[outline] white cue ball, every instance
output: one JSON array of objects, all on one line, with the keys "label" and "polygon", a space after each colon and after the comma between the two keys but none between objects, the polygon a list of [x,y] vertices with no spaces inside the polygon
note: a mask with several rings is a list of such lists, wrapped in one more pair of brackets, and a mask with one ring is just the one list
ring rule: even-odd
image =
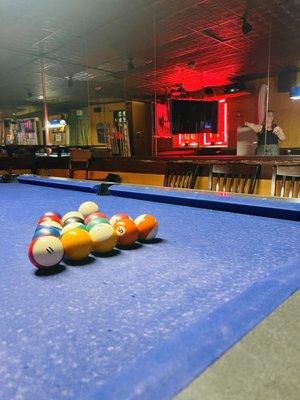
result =
[{"label": "white cue ball", "polygon": [[78,210],[84,217],[86,217],[91,214],[99,211],[99,206],[94,202],[88,201],[81,204]]}]

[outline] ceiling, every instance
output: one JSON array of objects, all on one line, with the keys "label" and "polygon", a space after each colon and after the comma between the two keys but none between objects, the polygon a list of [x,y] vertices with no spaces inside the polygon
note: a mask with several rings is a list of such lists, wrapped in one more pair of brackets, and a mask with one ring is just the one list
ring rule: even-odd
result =
[{"label": "ceiling", "polygon": [[[0,0],[0,108],[10,108],[43,102],[37,98],[42,96],[41,71],[45,72],[47,100],[50,104],[77,105],[127,98],[145,98],[164,91],[165,87],[182,83],[187,90],[195,91],[207,86],[216,86],[235,81],[239,77],[253,77],[267,74],[270,22],[271,19],[271,72],[275,73],[285,67],[296,65],[300,58],[300,2],[296,0],[251,0],[245,1],[231,0],[21,0]],[[241,32],[241,17],[247,8],[248,19],[254,29],[247,35]],[[135,68],[128,71],[127,60],[130,55]],[[67,79],[72,76],[72,86]]]}]

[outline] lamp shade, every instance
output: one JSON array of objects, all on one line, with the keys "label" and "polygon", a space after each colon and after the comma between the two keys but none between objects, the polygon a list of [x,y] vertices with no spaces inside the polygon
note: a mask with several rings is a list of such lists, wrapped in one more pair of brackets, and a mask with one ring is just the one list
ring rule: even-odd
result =
[{"label": "lamp shade", "polygon": [[291,88],[290,93],[290,98],[294,100],[300,100],[300,86],[295,86]]}]

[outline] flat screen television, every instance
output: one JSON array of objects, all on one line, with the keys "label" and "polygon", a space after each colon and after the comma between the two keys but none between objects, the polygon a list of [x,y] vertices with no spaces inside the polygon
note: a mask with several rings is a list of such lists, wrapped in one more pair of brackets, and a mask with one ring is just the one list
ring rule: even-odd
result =
[{"label": "flat screen television", "polygon": [[173,134],[188,133],[194,134],[195,133],[202,133],[206,132],[211,133],[217,133],[218,121],[218,102],[216,101],[181,100],[171,100],[170,108],[171,114],[171,129]]}]

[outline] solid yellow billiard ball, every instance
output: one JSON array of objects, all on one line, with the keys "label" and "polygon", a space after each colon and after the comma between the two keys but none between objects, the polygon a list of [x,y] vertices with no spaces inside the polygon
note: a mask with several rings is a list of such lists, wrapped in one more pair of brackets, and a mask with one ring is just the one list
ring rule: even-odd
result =
[{"label": "solid yellow billiard ball", "polygon": [[76,229],[71,230],[63,235],[61,239],[65,254],[65,258],[70,260],[77,261],[84,260],[90,254],[93,249],[93,242],[91,237],[88,232],[84,230],[79,228],[74,228]]}]

